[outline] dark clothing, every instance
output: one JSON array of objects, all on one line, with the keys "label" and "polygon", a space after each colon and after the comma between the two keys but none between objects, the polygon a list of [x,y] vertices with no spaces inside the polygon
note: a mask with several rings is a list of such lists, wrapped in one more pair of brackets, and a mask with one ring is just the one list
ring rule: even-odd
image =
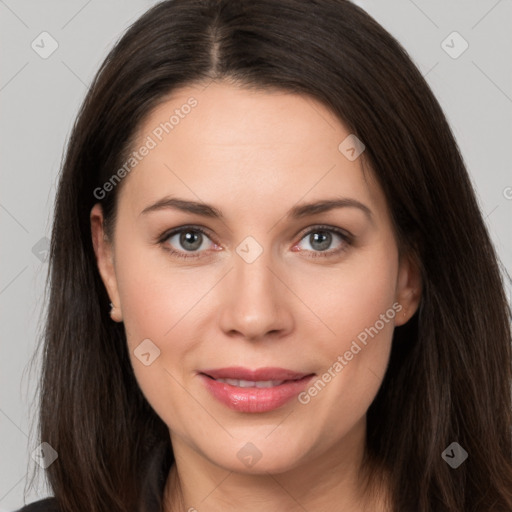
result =
[{"label": "dark clothing", "polygon": [[[173,457],[169,447],[169,443],[165,442],[158,445],[154,448],[149,460],[145,473],[139,509],[140,512],[157,512],[161,510],[163,494],[167,477],[173,461]],[[57,501],[54,497],[49,497],[27,505],[15,512],[60,512]]]},{"label": "dark clothing", "polygon": [[34,502],[20,509],[20,512],[58,512],[58,510],[55,498],[46,498],[35,502]]}]

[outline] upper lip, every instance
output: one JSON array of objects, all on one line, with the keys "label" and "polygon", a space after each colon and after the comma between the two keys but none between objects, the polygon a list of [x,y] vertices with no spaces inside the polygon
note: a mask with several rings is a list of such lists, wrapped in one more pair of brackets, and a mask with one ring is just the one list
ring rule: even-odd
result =
[{"label": "upper lip", "polygon": [[199,372],[215,379],[231,379],[251,381],[255,382],[260,381],[273,381],[298,380],[312,373],[302,373],[287,369],[275,367],[268,367],[251,370],[243,367],[225,367],[227,368],[207,369]]}]

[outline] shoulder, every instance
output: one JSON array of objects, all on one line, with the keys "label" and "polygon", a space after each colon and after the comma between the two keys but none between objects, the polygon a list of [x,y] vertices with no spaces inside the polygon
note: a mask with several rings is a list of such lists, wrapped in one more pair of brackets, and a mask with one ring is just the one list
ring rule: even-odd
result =
[{"label": "shoulder", "polygon": [[59,512],[59,508],[58,508],[56,499],[52,497],[46,498],[24,506],[15,512]]}]

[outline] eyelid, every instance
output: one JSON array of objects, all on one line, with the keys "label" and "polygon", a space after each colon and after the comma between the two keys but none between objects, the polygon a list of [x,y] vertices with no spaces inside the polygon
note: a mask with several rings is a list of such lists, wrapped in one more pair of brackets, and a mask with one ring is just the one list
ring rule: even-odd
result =
[{"label": "eyelid", "polygon": [[312,232],[319,231],[326,231],[333,232],[337,234],[351,243],[354,239],[354,235],[345,229],[335,226],[324,224],[315,224],[309,226],[303,230],[299,231],[295,237],[300,236],[300,240]]},{"label": "eyelid", "polygon": [[178,227],[170,229],[166,231],[161,235],[157,238],[157,243],[162,243],[172,236],[187,230],[196,231],[201,233],[205,235],[218,245],[212,237],[208,229],[204,227],[196,225],[183,225]]}]

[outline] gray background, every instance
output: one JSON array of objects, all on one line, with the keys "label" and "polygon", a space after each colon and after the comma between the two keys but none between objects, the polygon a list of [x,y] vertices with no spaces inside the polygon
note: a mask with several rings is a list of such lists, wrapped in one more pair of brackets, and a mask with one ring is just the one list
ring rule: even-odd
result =
[{"label": "gray background", "polygon": [[[48,1],[0,0],[1,73],[0,78],[1,181],[0,196],[0,305],[2,334],[0,360],[0,511],[17,509],[23,502],[29,467],[34,465],[30,455],[39,444],[34,436],[37,405],[34,395],[40,360],[28,367],[41,327],[43,287],[48,265],[45,260],[46,238],[50,236],[52,208],[63,151],[78,108],[99,65],[122,32],[155,2],[150,0],[110,1],[88,0]],[[476,189],[482,210],[502,262],[510,273],[512,266],[512,244],[510,229],[512,215],[511,136],[512,104],[511,69],[512,37],[510,0],[462,0],[447,2],[443,0],[362,0],[357,2],[402,43],[434,91],[451,124]],[[39,35],[46,30],[58,43],[56,51],[44,60],[31,46],[33,41],[49,49],[49,39],[41,44]],[[41,468],[36,489],[26,495],[27,503],[49,494],[44,485],[44,472]],[[463,43],[457,36],[446,39],[455,30],[469,43],[468,49],[455,59],[445,51],[457,52]]]}]

